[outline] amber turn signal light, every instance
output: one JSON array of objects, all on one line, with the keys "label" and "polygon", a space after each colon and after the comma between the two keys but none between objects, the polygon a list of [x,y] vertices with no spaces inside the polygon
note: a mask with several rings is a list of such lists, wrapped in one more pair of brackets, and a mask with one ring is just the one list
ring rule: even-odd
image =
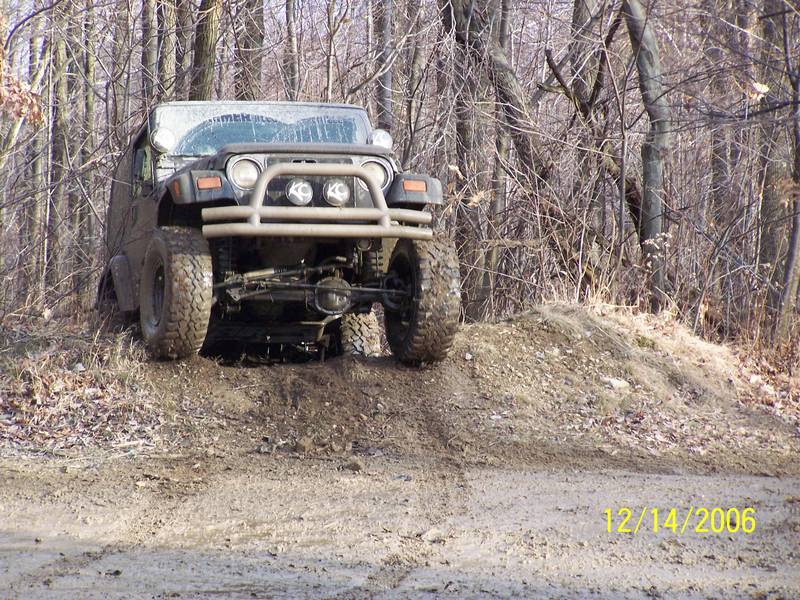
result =
[{"label": "amber turn signal light", "polygon": [[222,189],[222,184],[220,176],[210,176],[208,177],[199,177],[196,181],[196,185],[198,190]]},{"label": "amber turn signal light", "polygon": [[403,181],[403,187],[404,191],[409,192],[418,192],[423,193],[427,192],[427,182],[424,180],[407,180],[409,179]]}]

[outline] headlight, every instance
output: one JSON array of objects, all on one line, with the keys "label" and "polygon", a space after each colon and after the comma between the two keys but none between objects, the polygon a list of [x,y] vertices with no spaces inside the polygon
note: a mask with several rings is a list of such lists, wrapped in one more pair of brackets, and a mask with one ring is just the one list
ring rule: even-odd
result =
[{"label": "headlight", "polygon": [[287,184],[285,192],[287,197],[291,203],[297,206],[304,206],[309,204],[313,198],[313,189],[311,185],[308,181],[301,179],[293,179]]},{"label": "headlight", "polygon": [[242,189],[252,189],[255,185],[260,174],[260,167],[255,161],[248,159],[240,159],[231,166],[229,176],[234,185]]},{"label": "headlight", "polygon": [[340,179],[331,179],[326,182],[323,189],[323,195],[328,204],[338,207],[344,206],[349,202],[351,195],[350,187],[348,186],[346,182]]},{"label": "headlight", "polygon": [[[367,172],[372,179],[377,183],[378,187],[384,190],[387,186],[390,180],[390,174],[388,169],[383,163],[373,160],[368,160],[361,165]],[[368,189],[365,183],[360,178],[359,181],[364,189]]]}]

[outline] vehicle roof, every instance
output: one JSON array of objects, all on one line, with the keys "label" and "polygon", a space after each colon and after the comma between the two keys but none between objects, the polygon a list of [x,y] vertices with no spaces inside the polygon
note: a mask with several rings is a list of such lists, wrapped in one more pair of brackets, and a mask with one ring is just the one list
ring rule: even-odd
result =
[{"label": "vehicle roof", "polygon": [[172,101],[159,103],[152,108],[155,109],[164,106],[192,106],[222,104],[231,104],[240,106],[291,105],[314,107],[325,107],[364,110],[364,107],[352,104],[317,102],[279,101],[252,101],[230,100],[211,100],[207,101]]}]

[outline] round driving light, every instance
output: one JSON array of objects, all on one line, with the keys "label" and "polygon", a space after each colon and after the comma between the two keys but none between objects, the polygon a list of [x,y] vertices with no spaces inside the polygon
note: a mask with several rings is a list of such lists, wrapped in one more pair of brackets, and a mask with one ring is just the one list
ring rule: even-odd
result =
[{"label": "round driving light", "polygon": [[244,189],[252,189],[255,185],[260,174],[260,167],[256,162],[248,159],[241,159],[234,163],[230,170],[230,180],[238,187]]},{"label": "round driving light", "polygon": [[152,145],[156,151],[162,154],[169,152],[174,148],[176,141],[174,134],[169,130],[162,127],[154,130],[151,135],[150,140]]},{"label": "round driving light", "polygon": [[345,181],[338,179],[331,179],[326,182],[323,188],[323,196],[328,203],[333,206],[340,207],[345,205],[349,202],[351,194],[350,188]]},{"label": "round driving light", "polygon": [[287,185],[285,192],[287,197],[291,203],[297,206],[304,206],[309,204],[313,198],[313,188],[308,181],[301,179],[292,179]]},{"label": "round driving light", "polygon": [[[362,162],[362,167],[366,170],[369,176],[374,180],[380,189],[385,189],[389,182],[389,173],[386,167],[381,163],[373,160]],[[366,185],[360,178],[359,181],[363,188],[367,189]]]}]

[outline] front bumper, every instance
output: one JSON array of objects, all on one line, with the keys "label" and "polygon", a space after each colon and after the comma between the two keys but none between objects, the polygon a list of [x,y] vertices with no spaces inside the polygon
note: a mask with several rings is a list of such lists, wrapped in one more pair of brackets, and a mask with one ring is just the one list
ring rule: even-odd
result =
[{"label": "front bumper", "polygon": [[[402,238],[422,240],[432,239],[431,214],[409,209],[389,209],[382,191],[369,176],[362,166],[343,164],[291,163],[279,163],[268,167],[259,177],[251,195],[249,205],[211,208],[202,209],[203,228],[202,233],[207,238],[255,236],[262,237],[385,238]],[[310,176],[357,177],[368,187],[374,208],[263,206],[263,201],[269,184],[273,179],[285,176]]]}]

